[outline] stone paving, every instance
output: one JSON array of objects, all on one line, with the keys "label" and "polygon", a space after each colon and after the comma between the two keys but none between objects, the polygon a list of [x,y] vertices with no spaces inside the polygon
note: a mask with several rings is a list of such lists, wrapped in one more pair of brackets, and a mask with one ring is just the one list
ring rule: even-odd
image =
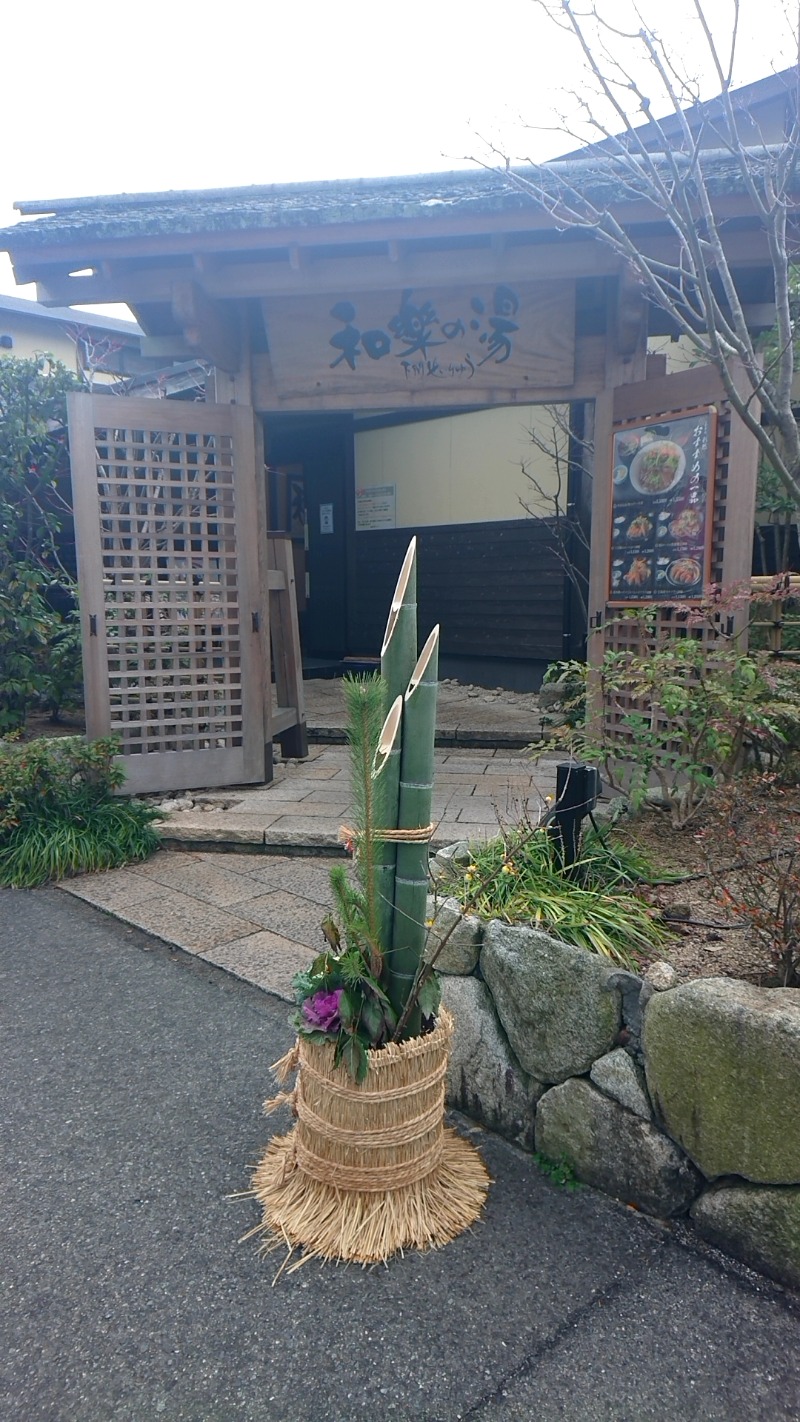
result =
[{"label": "stone paving", "polygon": [[292,976],[304,968],[324,945],[320,923],[330,909],[329,869],[334,859],[302,860],[294,857],[164,851],[141,864],[64,881],[60,887],[67,893],[282,998],[290,1000]]},{"label": "stone paving", "polygon": [[[320,925],[331,905],[329,869],[343,853],[339,832],[351,816],[349,753],[345,745],[312,745],[308,759],[278,763],[271,784],[176,796],[183,808],[166,811],[160,828],[166,848],[146,863],[64,881],[62,890],[282,998],[291,998],[291,980],[323,945]],[[537,820],[555,787],[555,758],[534,762],[523,746],[531,736],[537,698],[522,693],[492,692],[446,681],[440,698],[437,737],[455,736],[460,726],[499,743],[482,747],[441,746],[436,750],[432,849],[463,839],[487,839],[524,816]],[[340,734],[342,699],[337,681],[307,682],[309,724]]]},{"label": "stone paving", "polygon": [[[456,745],[494,749],[501,747],[523,748],[541,737],[542,724],[538,694],[530,692],[515,692],[500,687],[487,688],[459,682],[453,678],[440,681],[437,702],[437,744]],[[311,740],[320,742],[343,741],[341,684],[339,678],[306,680],[304,687],[307,722]]]},{"label": "stone paving", "polygon": [[[308,760],[281,766],[272,785],[198,797],[197,809],[169,812],[162,827],[168,847],[144,863],[64,881],[62,890],[285,999],[291,998],[291,980],[323,945],[320,925],[331,905],[329,869],[342,855],[338,830],[347,820],[349,804],[349,764],[345,747],[313,748]],[[438,821],[433,846],[493,836],[502,822],[511,823],[523,812],[537,819],[554,785],[555,767],[552,761],[535,766],[523,753],[483,753],[437,750],[434,809]]]},{"label": "stone paving", "polygon": [[[172,844],[221,845],[295,849],[321,853],[337,852],[339,831],[350,815],[349,755],[346,746],[311,747],[308,759],[278,764],[271,784],[180,797],[178,805],[192,799],[192,808],[167,811],[162,829],[165,840]],[[521,814],[539,818],[545,797],[554,793],[555,761],[544,759],[535,766],[527,751],[441,749],[437,751],[432,815],[435,823],[434,848],[464,838],[486,838],[497,834],[498,824],[518,820]]]}]

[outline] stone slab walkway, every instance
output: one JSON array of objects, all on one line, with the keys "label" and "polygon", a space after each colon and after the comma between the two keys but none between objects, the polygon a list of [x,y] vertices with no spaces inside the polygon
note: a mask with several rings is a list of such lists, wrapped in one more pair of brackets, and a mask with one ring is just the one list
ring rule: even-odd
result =
[{"label": "stone slab walkway", "polygon": [[328,870],[338,860],[240,854],[161,852],[146,862],[103,873],[82,875],[61,883],[62,891],[287,1001],[292,1000],[292,976],[305,968],[324,945],[320,924],[332,906]]},{"label": "stone slab walkway", "polygon": [[[273,781],[267,785],[188,795],[193,807],[166,812],[162,828],[165,840],[172,845],[214,845],[330,854],[339,851],[339,828],[348,822],[351,801],[348,749],[335,746],[312,747],[308,759],[277,764]],[[555,759],[543,760],[535,766],[527,752],[501,749],[472,750],[440,748],[437,752],[433,803],[434,848],[465,838],[486,839],[498,834],[498,824],[515,822],[524,814],[538,820],[547,797],[555,792]]]}]

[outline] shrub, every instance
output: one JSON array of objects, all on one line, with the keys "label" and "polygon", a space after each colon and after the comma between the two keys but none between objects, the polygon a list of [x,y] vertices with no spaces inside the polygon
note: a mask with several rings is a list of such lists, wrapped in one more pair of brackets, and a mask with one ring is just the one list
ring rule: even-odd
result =
[{"label": "shrub", "polygon": [[715,898],[734,918],[747,925],[768,951],[778,982],[784,986],[800,986],[800,793],[778,783],[774,774],[745,775],[716,792],[707,808],[703,827],[696,835],[702,861]]},{"label": "shrub", "polygon": [[52,639],[60,634],[63,624],[57,605],[69,602],[75,588],[71,572],[62,565],[59,548],[62,523],[72,517],[63,490],[67,482],[66,395],[81,384],[61,363],[43,355],[22,360],[0,355],[0,736],[23,725],[27,709],[43,694],[47,695],[48,651]]},{"label": "shrub", "polygon": [[[651,956],[654,950],[662,950],[669,936],[645,900],[634,891],[638,875],[597,835],[567,875],[548,831],[519,827],[483,844],[473,844],[474,858],[448,891],[458,898],[465,910],[485,918],[500,918],[511,924],[534,925],[571,944],[606,957],[623,966],[632,966],[639,955]],[[637,859],[637,871],[642,869],[642,858]]]},{"label": "shrub", "polygon": [[[585,718],[587,674],[586,664],[575,660],[554,662],[548,665],[542,680],[542,686],[557,686],[561,693],[558,719],[562,719],[568,725],[573,727],[582,724]],[[553,718],[545,714],[542,719],[544,725],[551,723]]]},{"label": "shrub", "polygon": [[139,802],[114,797],[113,791],[121,786],[125,774],[113,759],[119,747],[113,739],[103,739],[88,743],[77,737],[0,744],[0,884],[10,887],[30,887],[85,870],[105,869],[147,857],[160,845],[152,824],[158,813]]},{"label": "shrub", "polygon": [[83,705],[83,676],[81,644],[80,617],[76,610],[63,617],[61,625],[52,635],[41,657],[39,697],[50,713],[50,719],[53,724],[59,724],[61,710],[75,710]]},{"label": "shrub", "polygon": [[770,662],[767,654],[742,654],[733,639],[720,635],[710,647],[693,634],[692,615],[703,620],[703,612],[689,615],[684,635],[660,632],[650,610],[623,614],[621,620],[638,622],[638,645],[621,650],[607,650],[597,670],[597,711],[591,713],[582,727],[554,734],[559,746],[602,768],[604,779],[638,807],[654,787],[677,829],[694,821],[716,784],[726,783],[741,770],[748,757],[773,766],[782,761],[800,725],[800,688],[797,677]]}]

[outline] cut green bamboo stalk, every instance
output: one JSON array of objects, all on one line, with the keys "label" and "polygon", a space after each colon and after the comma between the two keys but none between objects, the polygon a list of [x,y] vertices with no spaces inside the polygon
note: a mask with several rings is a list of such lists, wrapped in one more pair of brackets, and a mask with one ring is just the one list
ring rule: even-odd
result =
[{"label": "cut green bamboo stalk", "polygon": [[[399,830],[418,830],[431,824],[438,672],[439,630],[438,624],[430,635],[415,666],[404,698],[398,826]],[[426,910],[429,881],[429,839],[398,844],[395,875],[394,916],[391,957],[388,974],[388,993],[394,1009],[401,1014],[417,977],[424,950],[426,935]],[[421,1013],[416,1005],[407,1021],[404,1037],[417,1036],[421,1029]]]},{"label": "cut green bamboo stalk", "polygon": [[381,672],[385,687],[385,706],[387,710],[398,696],[403,696],[409,684],[417,659],[417,589],[416,566],[416,536],[410,543],[403,562],[390,608],[381,654]]},{"label": "cut green bamboo stalk", "polygon": [[358,840],[358,853],[356,861],[356,874],[366,898],[366,919],[370,935],[377,940],[379,920],[375,878],[376,827],[384,824],[386,811],[379,812],[375,802],[375,784],[372,774],[375,755],[382,729],[383,709],[383,688],[379,677],[345,675],[341,682],[347,713],[347,737],[350,751],[353,821]]},{"label": "cut green bamboo stalk", "polygon": [[375,898],[377,907],[378,945],[387,956],[392,944],[392,932],[396,850],[396,843],[380,839],[380,828],[395,829],[397,824],[401,759],[401,728],[403,704],[402,697],[397,695],[383,725],[373,763],[372,775],[375,786],[375,810],[378,827],[374,858]]}]

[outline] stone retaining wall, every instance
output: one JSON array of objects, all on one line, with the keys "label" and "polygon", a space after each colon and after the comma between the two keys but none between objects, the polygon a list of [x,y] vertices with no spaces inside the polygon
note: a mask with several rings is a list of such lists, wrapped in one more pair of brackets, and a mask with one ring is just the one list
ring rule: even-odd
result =
[{"label": "stone retaining wall", "polygon": [[663,1218],[688,1217],[701,1236],[783,1283],[800,1288],[800,989],[759,989],[728,978],[704,979],[660,990],[651,982],[535,930],[462,916],[456,899],[439,899],[430,903],[430,954],[455,921],[457,925],[435,965],[442,975],[443,999],[456,1018],[456,1035],[448,1080],[448,1101],[514,1142],[570,1167],[576,1178],[650,1214]]}]

